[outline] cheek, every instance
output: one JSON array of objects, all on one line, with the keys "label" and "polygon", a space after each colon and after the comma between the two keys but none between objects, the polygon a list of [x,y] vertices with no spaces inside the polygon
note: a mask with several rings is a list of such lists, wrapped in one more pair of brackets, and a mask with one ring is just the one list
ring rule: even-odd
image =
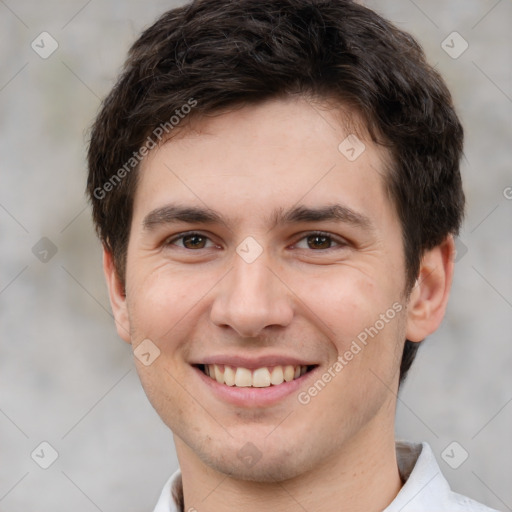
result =
[{"label": "cheek", "polygon": [[373,325],[379,319],[379,315],[386,312],[396,300],[394,288],[386,281],[379,281],[356,268],[344,267],[321,278],[315,278],[314,283],[307,279],[302,280],[303,287],[300,295],[327,328],[329,338],[335,340],[339,350],[344,350],[348,344],[367,328]]},{"label": "cheek", "polygon": [[131,324],[134,331],[149,337],[161,338],[175,328],[186,316],[192,312],[209,290],[208,280],[204,279],[204,275],[186,275],[182,272],[165,267],[161,267],[150,272],[139,272],[133,276],[128,293],[129,297],[128,306]]},{"label": "cheek", "polygon": [[183,375],[180,371],[179,367],[169,364],[168,358],[160,356],[149,366],[145,366],[140,364],[136,365],[138,375],[145,393],[149,401],[164,422],[174,431],[184,430],[180,425],[194,425],[194,414],[201,416],[201,411],[195,408],[195,402],[190,400],[190,396],[185,393],[182,386],[177,383],[183,380]]},{"label": "cheek", "polygon": [[[385,386],[375,385],[378,381],[376,375],[391,387],[400,363],[404,324],[405,305],[401,303],[401,281],[389,279],[390,274],[380,273],[375,277],[368,272],[362,272],[361,269],[347,266],[323,279],[317,279],[314,287],[307,287],[315,292],[310,294],[308,304],[326,327],[325,332],[331,344],[331,373],[335,375],[327,393],[318,401],[328,408],[339,402],[340,398],[349,414],[356,414],[364,403],[379,403],[383,398],[379,391],[387,391]],[[318,320],[312,319],[318,327],[322,325]]]}]

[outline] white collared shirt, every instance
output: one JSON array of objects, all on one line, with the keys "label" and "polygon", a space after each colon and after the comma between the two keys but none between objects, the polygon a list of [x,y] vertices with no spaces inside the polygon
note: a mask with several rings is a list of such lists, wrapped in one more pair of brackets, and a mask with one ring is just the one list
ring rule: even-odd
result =
[{"label": "white collared shirt", "polygon": [[[396,448],[398,465],[401,477],[405,483],[393,501],[383,512],[499,512],[483,505],[471,499],[451,491],[448,483],[442,474],[430,446],[426,443],[418,444],[403,442],[396,442]],[[181,492],[181,474],[178,469],[166,483],[156,506],[153,512],[181,512],[173,496],[178,496]]]}]

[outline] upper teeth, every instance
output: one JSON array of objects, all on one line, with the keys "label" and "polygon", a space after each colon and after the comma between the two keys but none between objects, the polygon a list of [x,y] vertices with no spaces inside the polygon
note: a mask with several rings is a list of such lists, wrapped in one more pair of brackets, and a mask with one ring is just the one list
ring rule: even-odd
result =
[{"label": "upper teeth", "polygon": [[214,379],[219,383],[239,387],[268,387],[271,385],[277,385],[294,380],[307,372],[307,366],[295,366],[289,365],[283,366],[263,367],[252,370],[241,367],[236,368],[226,365],[209,364],[204,366],[206,375]]}]

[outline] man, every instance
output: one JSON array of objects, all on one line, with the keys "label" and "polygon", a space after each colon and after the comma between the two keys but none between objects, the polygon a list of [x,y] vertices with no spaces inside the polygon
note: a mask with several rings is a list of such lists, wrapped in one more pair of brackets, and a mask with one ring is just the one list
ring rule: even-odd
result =
[{"label": "man", "polygon": [[444,82],[427,63],[416,41],[367,8],[348,0],[201,0],[166,13],[134,43],[119,82],[106,99],[94,125],[90,142],[88,187],[97,228],[104,246],[104,267],[119,335],[133,347],[138,373],[149,400],[173,433],[181,470],[166,483],[155,511],[351,511],[483,511],[491,509],[450,491],[428,446],[394,442],[394,419],[397,391],[413,360],[419,343],[438,328],[445,312],[453,274],[454,240],[463,216],[464,202],[459,167],[464,135]]}]

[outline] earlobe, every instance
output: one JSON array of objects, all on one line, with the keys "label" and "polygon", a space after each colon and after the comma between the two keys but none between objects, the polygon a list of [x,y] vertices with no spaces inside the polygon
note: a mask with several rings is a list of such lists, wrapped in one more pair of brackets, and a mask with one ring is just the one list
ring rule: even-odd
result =
[{"label": "earlobe", "polygon": [[103,249],[103,268],[109,292],[110,303],[113,313],[118,334],[126,343],[131,343],[129,318],[127,308],[124,286],[120,279],[116,270],[111,252],[104,246]]},{"label": "earlobe", "polygon": [[419,274],[416,284],[411,292],[408,305],[407,320],[407,339],[416,342],[421,341],[434,332],[439,326],[444,316],[451,287],[454,269],[455,247],[453,238],[450,234],[443,243],[428,251],[422,257]]}]

